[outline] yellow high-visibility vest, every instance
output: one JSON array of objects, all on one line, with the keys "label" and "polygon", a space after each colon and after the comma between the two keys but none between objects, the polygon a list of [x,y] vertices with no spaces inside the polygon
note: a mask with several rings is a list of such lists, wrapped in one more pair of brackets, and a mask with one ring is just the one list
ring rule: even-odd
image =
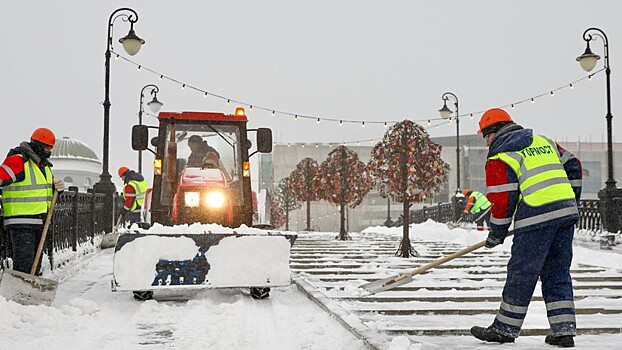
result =
[{"label": "yellow high-visibility vest", "polygon": [[491,203],[482,192],[474,191],[470,194],[475,197],[475,201],[473,205],[469,211],[471,212],[469,213],[476,214],[480,212],[480,211],[488,209],[492,204]]},{"label": "yellow high-visibility vest", "polygon": [[513,169],[517,176],[522,199],[527,205],[536,207],[561,200],[574,199],[575,195],[562,164],[560,158],[556,144],[548,138],[538,135],[534,135],[532,143],[527,147],[519,151],[507,152],[501,152],[488,159],[498,159],[504,162]]},{"label": "yellow high-visibility vest", "polygon": [[47,213],[51,205],[51,201],[53,193],[53,176],[49,166],[44,167],[45,175],[39,168],[33,160],[29,159],[24,165],[24,171],[25,177],[23,181],[15,182],[7,186],[3,187],[3,210],[5,218],[16,216],[34,215]]},{"label": "yellow high-visibility vest", "polygon": [[[127,184],[131,186],[134,190],[135,201],[129,211],[134,211],[140,206],[142,209],[145,200],[146,192],[149,186],[146,180],[138,181],[134,180],[130,180]],[[124,190],[123,196],[124,200],[127,197]]]}]

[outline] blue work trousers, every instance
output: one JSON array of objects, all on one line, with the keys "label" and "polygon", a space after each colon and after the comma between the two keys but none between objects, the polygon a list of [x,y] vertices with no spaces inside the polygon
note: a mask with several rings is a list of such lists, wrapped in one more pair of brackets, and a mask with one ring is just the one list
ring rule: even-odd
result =
[{"label": "blue work trousers", "polygon": [[570,269],[572,258],[572,243],[574,232],[574,220],[564,225],[554,225],[535,230],[521,231],[515,234],[511,251],[512,255],[507,267],[507,279],[503,290],[501,306],[492,326],[500,333],[513,338],[518,337],[523,322],[537,282],[539,277],[542,287],[542,293],[547,311],[552,336],[576,335],[576,324],[572,282],[570,274]]},{"label": "blue work trousers", "polygon": [[[36,253],[43,230],[43,225],[35,224],[13,224],[5,226],[5,229],[11,237],[12,247],[12,252],[13,268],[14,270],[30,274]],[[40,259],[35,274],[40,276],[41,263]]]}]

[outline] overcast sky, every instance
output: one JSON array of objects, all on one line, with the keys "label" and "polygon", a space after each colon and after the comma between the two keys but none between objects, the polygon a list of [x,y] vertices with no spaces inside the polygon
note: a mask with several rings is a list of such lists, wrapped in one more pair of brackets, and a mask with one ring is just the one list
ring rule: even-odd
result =
[{"label": "overcast sky", "polygon": [[[134,31],[147,42],[133,58],[124,52],[117,40],[127,34],[129,25],[117,18],[114,25],[113,49],[143,66],[204,91],[272,110],[322,118],[320,122],[264,111],[255,108],[249,114],[251,127],[271,127],[277,142],[342,142],[379,139],[386,130],[382,123],[409,119],[417,121],[437,118],[443,92],[449,91],[459,96],[460,114],[478,112],[543,95],[533,104],[527,102],[510,111],[516,121],[563,142],[606,140],[605,72],[597,73],[592,81],[582,80],[571,91],[567,84],[587,76],[574,59],[586,49],[582,34],[590,26],[600,27],[609,36],[612,76],[613,139],[622,126],[622,100],[618,98],[622,89],[622,1],[548,1],[369,1],[359,0],[319,1],[280,0],[264,1],[88,1],[0,0],[0,99],[2,127],[0,153],[29,138],[34,127],[50,127],[58,137],[67,136],[86,142],[101,158],[102,153],[104,80],[104,60],[108,18],[117,7],[132,7],[140,15]],[[137,169],[137,155],[130,148],[131,126],[137,123],[141,87],[153,83],[160,87],[159,99],[167,112],[187,110],[233,112],[235,106],[215,97],[203,98],[203,94],[149,72],[121,59],[111,62],[110,172],[116,177],[116,169],[123,164]],[[467,116],[461,118],[461,134],[474,134],[480,113],[472,120]],[[429,129],[431,136],[452,136],[457,132],[454,124]],[[591,45],[594,52],[604,57],[603,43],[599,38]],[[146,153],[143,167],[149,168],[153,157]],[[345,120],[344,126],[323,119]],[[155,124],[155,118],[145,117],[145,124]],[[562,87],[552,98],[547,92]],[[594,70],[604,68],[602,59]]]}]

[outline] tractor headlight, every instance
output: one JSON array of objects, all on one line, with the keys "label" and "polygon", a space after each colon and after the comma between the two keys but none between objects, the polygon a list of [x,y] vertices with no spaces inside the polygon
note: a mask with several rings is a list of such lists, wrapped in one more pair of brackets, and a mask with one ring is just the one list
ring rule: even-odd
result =
[{"label": "tractor headlight", "polygon": [[208,207],[213,208],[220,208],[224,206],[225,202],[225,196],[223,192],[217,191],[209,191],[206,196],[205,201]]},{"label": "tractor headlight", "polygon": [[185,192],[184,194],[185,206],[188,207],[199,207],[200,201],[200,196],[199,192]]}]

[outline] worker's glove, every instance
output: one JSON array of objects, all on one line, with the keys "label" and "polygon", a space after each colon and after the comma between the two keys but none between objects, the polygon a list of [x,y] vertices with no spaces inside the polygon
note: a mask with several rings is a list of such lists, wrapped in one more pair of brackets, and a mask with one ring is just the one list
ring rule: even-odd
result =
[{"label": "worker's glove", "polygon": [[61,179],[57,180],[56,180],[54,184],[54,188],[55,188],[57,192],[63,192],[65,188],[65,184],[63,180]]},{"label": "worker's glove", "polygon": [[485,247],[488,248],[492,248],[504,242],[505,237],[501,238],[500,238],[496,236],[491,232],[490,232],[487,237],[485,244]]}]

